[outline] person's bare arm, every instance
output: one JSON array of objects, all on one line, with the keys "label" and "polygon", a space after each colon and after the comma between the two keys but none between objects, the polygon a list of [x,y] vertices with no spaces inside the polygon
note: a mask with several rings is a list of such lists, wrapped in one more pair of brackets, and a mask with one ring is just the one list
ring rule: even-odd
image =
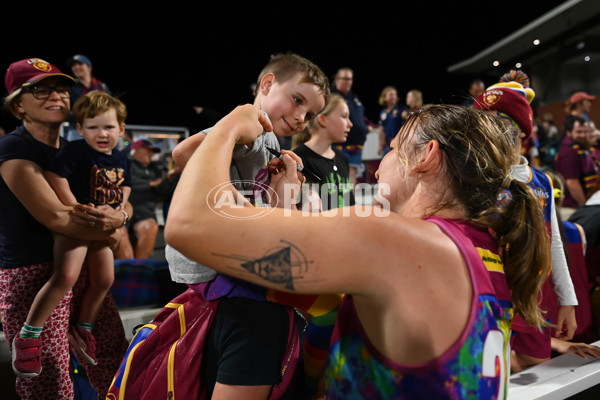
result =
[{"label": "person's bare arm", "polygon": [[77,201],[71,190],[67,179],[57,174],[50,171],[45,171],[45,176],[48,181],[50,185],[57,195],[63,204],[71,206],[77,204]]},{"label": "person's bare arm", "polygon": [[123,186],[122,189],[123,195],[123,199],[121,203],[121,208],[124,208],[125,204],[129,203],[128,202],[129,197],[131,193],[131,187],[127,186]]},{"label": "person's bare arm", "polygon": [[562,354],[568,354],[566,353],[574,354],[585,358],[588,356],[600,359],[600,347],[584,343],[574,343],[569,341],[563,340],[556,338],[551,338],[551,344],[552,350]]},{"label": "person's bare arm", "polygon": [[[3,162],[0,166],[0,173],[9,188],[34,218],[49,229],[67,236],[81,238],[87,240],[106,240],[123,219],[123,214],[115,210],[111,213],[101,211],[97,213],[104,216],[104,221],[97,220],[95,216],[89,215],[83,218],[79,224],[71,216],[73,208],[62,203],[44,176],[44,171],[36,164],[27,160],[15,159]],[[111,222],[116,224],[108,229]],[[95,227],[89,226],[93,220]]]},{"label": "person's bare arm", "polygon": [[571,196],[580,204],[585,204],[586,200],[584,192],[580,182],[578,179],[570,178],[571,179],[566,179],[565,183]]},{"label": "person's bare arm", "polygon": [[511,363],[510,361],[511,374],[520,372],[525,369],[549,360],[551,358],[538,358],[534,357],[512,350],[511,353]]},{"label": "person's bare arm", "polygon": [[197,149],[206,137],[206,133],[201,131],[183,140],[182,142],[178,143],[172,151],[172,156],[175,163],[182,169],[183,169],[196,149]]},{"label": "person's bare arm", "polygon": [[[270,127],[267,119],[253,106],[242,106],[216,124],[199,149],[195,152],[184,170],[172,200],[165,232],[166,242],[189,258],[223,273],[227,273],[271,288],[306,293],[374,292],[375,281],[381,282],[388,273],[397,273],[400,264],[417,265],[417,261],[409,254],[401,260],[388,261],[404,245],[411,249],[426,245],[425,237],[415,240],[411,237],[416,227],[433,224],[415,219],[398,221],[399,215],[389,215],[389,211],[378,208],[369,209],[362,217],[347,218],[339,208],[305,217],[299,212],[290,211],[288,207],[265,209],[239,206],[232,201],[239,197],[230,181],[229,166],[234,145],[252,141]],[[284,173],[296,177],[296,160],[286,153],[283,160],[287,167]],[[377,264],[381,274],[375,274],[362,267]],[[260,266],[269,259],[277,265],[260,270]],[[427,237],[436,234],[436,228],[427,226]],[[369,247],[369,251],[359,252],[348,249]],[[395,237],[394,246],[381,239]],[[347,212],[357,214],[360,210],[350,208]],[[334,267],[344,265],[344,273]],[[414,250],[414,258],[422,253]],[[384,219],[377,213],[387,213]]]}]

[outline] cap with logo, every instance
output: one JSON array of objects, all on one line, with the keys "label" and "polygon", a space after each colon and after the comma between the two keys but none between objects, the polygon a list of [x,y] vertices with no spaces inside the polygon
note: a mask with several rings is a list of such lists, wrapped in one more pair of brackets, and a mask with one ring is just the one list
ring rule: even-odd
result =
[{"label": "cap with logo", "polygon": [[71,85],[75,84],[74,78],[61,72],[58,68],[47,62],[38,58],[32,58],[14,62],[8,68],[5,77],[5,85],[9,94],[20,88],[30,86],[35,84],[41,80],[49,77],[56,76],[64,79],[67,84]]}]

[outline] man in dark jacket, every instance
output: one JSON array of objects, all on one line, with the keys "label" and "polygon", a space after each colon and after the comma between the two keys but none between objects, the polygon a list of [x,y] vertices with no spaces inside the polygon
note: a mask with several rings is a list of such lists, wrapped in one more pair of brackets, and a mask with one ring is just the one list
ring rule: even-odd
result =
[{"label": "man in dark jacket", "polygon": [[131,193],[129,199],[134,211],[133,215],[127,226],[130,235],[136,235],[135,252],[132,244],[126,240],[121,241],[118,258],[126,258],[149,259],[153,251],[159,229],[156,212],[157,205],[171,196],[175,188],[179,174],[177,170],[168,171],[165,165],[151,160],[154,154],[160,152],[159,148],[154,146],[151,142],[145,139],[140,139],[131,144],[131,163],[130,167],[131,179]]}]

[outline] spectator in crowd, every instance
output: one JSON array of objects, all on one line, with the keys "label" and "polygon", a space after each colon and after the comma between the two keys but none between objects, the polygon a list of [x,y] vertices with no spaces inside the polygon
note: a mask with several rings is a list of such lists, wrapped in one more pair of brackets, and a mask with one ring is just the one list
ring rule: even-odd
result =
[{"label": "spectator in crowd", "polygon": [[410,113],[419,109],[423,106],[423,96],[421,91],[417,89],[412,89],[407,92],[406,97],[406,104],[408,108],[407,110],[403,111],[402,115],[405,120],[409,117]]},{"label": "spectator in crowd", "polygon": [[351,90],[354,82],[354,71],[350,68],[345,67],[339,69],[334,78],[334,83],[330,91],[343,97],[347,103],[350,111],[350,119],[353,125],[347,139],[344,143],[335,144],[346,154],[349,160],[350,170],[350,180],[353,186],[357,183],[357,178],[361,177],[365,169],[362,159],[362,152],[368,131],[365,116],[365,109],[363,104],[356,93]]},{"label": "spectator in crowd", "polygon": [[461,105],[468,106],[472,106],[474,101],[485,89],[485,85],[483,80],[479,78],[475,78],[477,79],[472,80],[468,90],[468,96],[466,100]]},{"label": "spectator in crowd", "polygon": [[570,214],[581,205],[584,204],[591,193],[598,179],[600,168],[593,159],[589,144],[588,122],[584,117],[573,115],[569,115],[566,120],[565,127],[566,135],[562,142],[555,161],[555,170],[562,175],[565,180],[565,197],[563,203],[563,219],[567,219]]},{"label": "spectator in crowd", "polygon": [[[72,72],[76,79],[76,84],[71,87],[71,103],[74,104],[79,98],[93,90],[99,90],[111,94],[111,91],[108,86],[97,78],[92,75],[92,63],[88,57],[81,54],[77,54],[70,58],[67,62]],[[68,119],[69,125],[66,138],[70,141],[83,139],[79,135],[76,126],[76,120],[71,112]]]},{"label": "spectator in crowd", "polygon": [[397,135],[405,120],[402,116],[403,112],[407,110],[407,107],[399,103],[397,88],[390,86],[386,86],[382,91],[379,98],[379,104],[384,107],[380,112],[378,124],[379,126],[379,149],[378,154],[384,155],[388,153],[391,140]]},{"label": "spectator in crowd", "polygon": [[592,102],[596,97],[587,93],[583,91],[579,91],[572,94],[569,100],[570,107],[569,108],[569,114],[582,117],[589,122],[590,118],[589,115],[591,110]]},{"label": "spectator in crowd", "polygon": [[349,109],[343,98],[335,94],[331,94],[328,98],[326,105],[314,118],[309,121],[303,133],[308,136],[307,141],[294,148],[294,152],[301,158],[305,167],[316,173],[320,180],[316,180],[310,176],[306,177],[308,182],[314,184],[321,199],[321,209],[323,210],[354,205],[355,201],[353,187],[350,182],[348,160],[345,154],[335,147],[332,143],[343,143],[352,127],[352,123],[349,118]]},{"label": "spectator in crowd", "polygon": [[[153,156],[160,152],[160,148],[156,147],[148,139],[138,139],[130,146],[131,156],[130,172],[131,176],[131,193],[129,199],[134,212],[127,225],[129,237],[122,240],[117,257],[121,259],[125,258],[150,259],[154,250],[159,229],[156,210],[160,203],[171,196],[176,185],[179,172],[179,168],[168,171],[164,163],[153,160]],[[135,247],[130,241],[134,237]]]},{"label": "spectator in crowd", "polygon": [[92,74],[92,63],[86,55],[77,54],[70,58],[68,62],[73,74],[76,78],[76,84],[72,89],[72,100],[75,101],[80,97],[94,90],[99,90],[111,94],[111,91],[107,85]]},{"label": "spectator in crowd", "polygon": [[550,112],[545,112],[542,116],[541,126],[540,131],[543,131],[543,137],[540,136],[541,141],[540,150],[540,161],[542,166],[554,170],[554,159],[558,151],[562,139],[554,120],[554,115]]}]

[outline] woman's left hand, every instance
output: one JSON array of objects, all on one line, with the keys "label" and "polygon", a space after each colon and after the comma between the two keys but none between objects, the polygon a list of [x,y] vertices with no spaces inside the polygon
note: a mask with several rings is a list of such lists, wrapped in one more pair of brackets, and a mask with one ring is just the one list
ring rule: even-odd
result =
[{"label": "woman's left hand", "polygon": [[272,207],[277,207],[294,208],[299,200],[302,186],[306,179],[297,169],[297,164],[303,165],[300,157],[291,151],[282,150],[283,155],[283,160],[276,158],[271,161],[268,167],[270,175],[270,187],[274,190],[277,195],[276,204],[271,204]]},{"label": "woman's left hand", "polygon": [[123,213],[107,205],[103,205],[95,207],[93,204],[83,205],[85,204],[78,204],[73,207],[72,213],[73,221],[77,224],[104,231],[108,231],[116,229],[123,225],[124,217]]}]

